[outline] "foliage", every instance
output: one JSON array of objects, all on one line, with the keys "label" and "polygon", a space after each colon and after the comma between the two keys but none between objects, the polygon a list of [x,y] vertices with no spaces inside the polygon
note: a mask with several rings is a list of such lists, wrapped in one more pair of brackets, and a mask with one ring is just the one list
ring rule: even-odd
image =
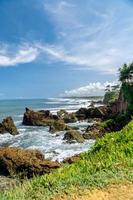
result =
[{"label": "foliage", "polygon": [[119,79],[122,83],[126,83],[124,82],[129,83],[133,81],[133,63],[132,63],[128,65],[126,64],[124,64],[122,68],[119,69],[120,72]]},{"label": "foliage", "polygon": [[110,104],[114,102],[118,99],[119,92],[117,91],[106,91],[106,93],[105,93],[103,102],[106,104]]},{"label": "foliage", "polygon": [[124,129],[118,132],[105,135],[102,139],[97,140],[91,151],[82,154],[80,160],[72,165],[66,165],[63,167],[48,175],[46,175],[39,177],[35,177],[32,181],[27,181],[21,186],[12,191],[6,192],[5,194],[1,195],[1,199],[6,200],[33,200],[31,199],[42,200],[48,199],[54,195],[63,193],[61,192],[69,193],[77,188],[83,188],[102,187],[108,184],[121,182],[122,181],[133,181],[133,121],[131,121]]}]

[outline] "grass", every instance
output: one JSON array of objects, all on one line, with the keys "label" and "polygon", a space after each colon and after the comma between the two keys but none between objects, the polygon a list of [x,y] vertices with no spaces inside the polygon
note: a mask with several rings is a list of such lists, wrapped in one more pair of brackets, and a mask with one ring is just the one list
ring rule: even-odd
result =
[{"label": "grass", "polygon": [[120,183],[126,181],[133,182],[133,120],[125,127],[121,131],[105,135],[102,139],[98,139],[93,147],[89,152],[81,154],[81,159],[77,162],[71,165],[65,165],[61,168],[48,175],[38,177],[34,177],[31,181],[26,181],[20,186],[15,188],[14,190],[5,192],[0,194],[0,200],[45,200],[50,199],[50,197],[55,195],[64,193],[66,194],[71,192],[75,190],[80,189],[90,188],[90,189],[98,187],[103,187],[110,184],[116,183]]}]

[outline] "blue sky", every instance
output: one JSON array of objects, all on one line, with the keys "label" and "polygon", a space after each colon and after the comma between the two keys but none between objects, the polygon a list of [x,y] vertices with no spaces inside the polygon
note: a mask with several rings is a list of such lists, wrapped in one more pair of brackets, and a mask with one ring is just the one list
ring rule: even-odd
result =
[{"label": "blue sky", "polygon": [[133,52],[133,6],[132,1],[126,0],[105,0],[101,1],[97,0],[26,0],[0,0],[0,98],[40,98],[57,96],[61,94],[78,96],[85,95],[101,94],[107,84],[116,80],[118,75],[118,69],[124,62],[132,62]]}]

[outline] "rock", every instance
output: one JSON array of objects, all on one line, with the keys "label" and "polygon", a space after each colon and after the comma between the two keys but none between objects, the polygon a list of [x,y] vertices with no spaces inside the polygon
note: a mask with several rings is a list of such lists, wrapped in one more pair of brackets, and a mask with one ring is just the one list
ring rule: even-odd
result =
[{"label": "rock", "polygon": [[58,111],[57,114],[58,117],[63,119],[66,114],[67,114],[69,113],[65,110],[62,109]]},{"label": "rock", "polygon": [[108,117],[109,111],[108,107],[106,106],[98,106],[100,107],[96,107],[88,109],[88,117],[93,118],[103,118],[103,119]]},{"label": "rock", "polygon": [[50,173],[53,170],[60,167],[61,165],[57,162],[50,161],[45,159],[42,153],[37,150],[24,150],[19,148],[7,147],[3,147],[5,148],[0,148],[0,174],[4,176],[9,176],[13,177],[17,175],[18,177],[18,175],[22,178],[26,177],[29,178],[33,177],[35,175],[41,175],[46,173]]},{"label": "rock", "polygon": [[66,126],[63,120],[61,119],[56,115],[52,115],[49,111],[45,111],[43,110],[35,112],[36,111],[31,110],[26,108],[26,112],[24,113],[23,122],[24,125],[35,126],[48,126],[50,127],[49,130],[51,133],[59,132],[60,131],[64,131],[66,128]]},{"label": "rock", "polygon": [[83,143],[84,141],[84,139],[82,135],[79,131],[73,130],[69,130],[71,131],[67,131],[64,136],[63,140],[65,140],[69,143],[78,142],[79,143]]},{"label": "rock", "polygon": [[88,118],[88,109],[86,108],[80,108],[76,113],[76,118],[77,116],[78,120],[84,120]]},{"label": "rock", "polygon": [[65,123],[74,123],[79,120],[77,118],[75,114],[76,113],[68,113],[68,112],[64,110],[61,110],[57,112],[57,116],[61,119],[64,120]]},{"label": "rock", "polygon": [[80,120],[85,120],[91,118],[101,118],[103,119],[108,118],[109,114],[111,111],[107,106],[101,106],[97,107],[83,108],[81,108],[76,112],[76,117]]},{"label": "rock", "polygon": [[73,130],[79,130],[79,127],[73,126],[66,126],[66,130],[65,128],[66,131]]},{"label": "rock", "polygon": [[80,160],[81,159],[80,154],[76,154],[78,155],[75,155],[71,157],[69,157],[63,160],[63,163],[66,164],[72,164]]},{"label": "rock", "polygon": [[55,121],[57,120],[53,121],[54,122],[50,125],[49,132],[53,133],[62,131],[66,130],[66,126],[67,127],[63,121],[61,120],[59,120]]},{"label": "rock", "polygon": [[19,134],[19,133],[14,123],[12,118],[10,117],[5,118],[2,122],[1,124],[0,122],[0,134],[9,133],[13,135],[15,135]]},{"label": "rock", "polygon": [[53,119],[52,114],[48,111],[38,111],[36,112],[27,108],[26,107],[26,112],[24,114],[23,121],[23,125],[34,126],[44,126],[51,125]]},{"label": "rock", "polygon": [[106,132],[104,128],[103,127],[102,128],[100,124],[96,123],[97,124],[94,124],[90,126],[87,127],[86,131],[83,135],[84,139],[94,139],[102,137],[105,133]]}]

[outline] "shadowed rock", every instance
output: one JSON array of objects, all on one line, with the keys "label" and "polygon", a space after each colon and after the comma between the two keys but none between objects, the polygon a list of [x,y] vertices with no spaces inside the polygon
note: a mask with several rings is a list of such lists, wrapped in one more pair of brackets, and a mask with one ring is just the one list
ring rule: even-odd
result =
[{"label": "shadowed rock", "polygon": [[80,120],[85,120],[91,118],[99,118],[104,119],[108,118],[111,113],[110,107],[109,109],[107,106],[100,106],[98,107],[82,108],[79,109],[76,113],[76,117]]}]

